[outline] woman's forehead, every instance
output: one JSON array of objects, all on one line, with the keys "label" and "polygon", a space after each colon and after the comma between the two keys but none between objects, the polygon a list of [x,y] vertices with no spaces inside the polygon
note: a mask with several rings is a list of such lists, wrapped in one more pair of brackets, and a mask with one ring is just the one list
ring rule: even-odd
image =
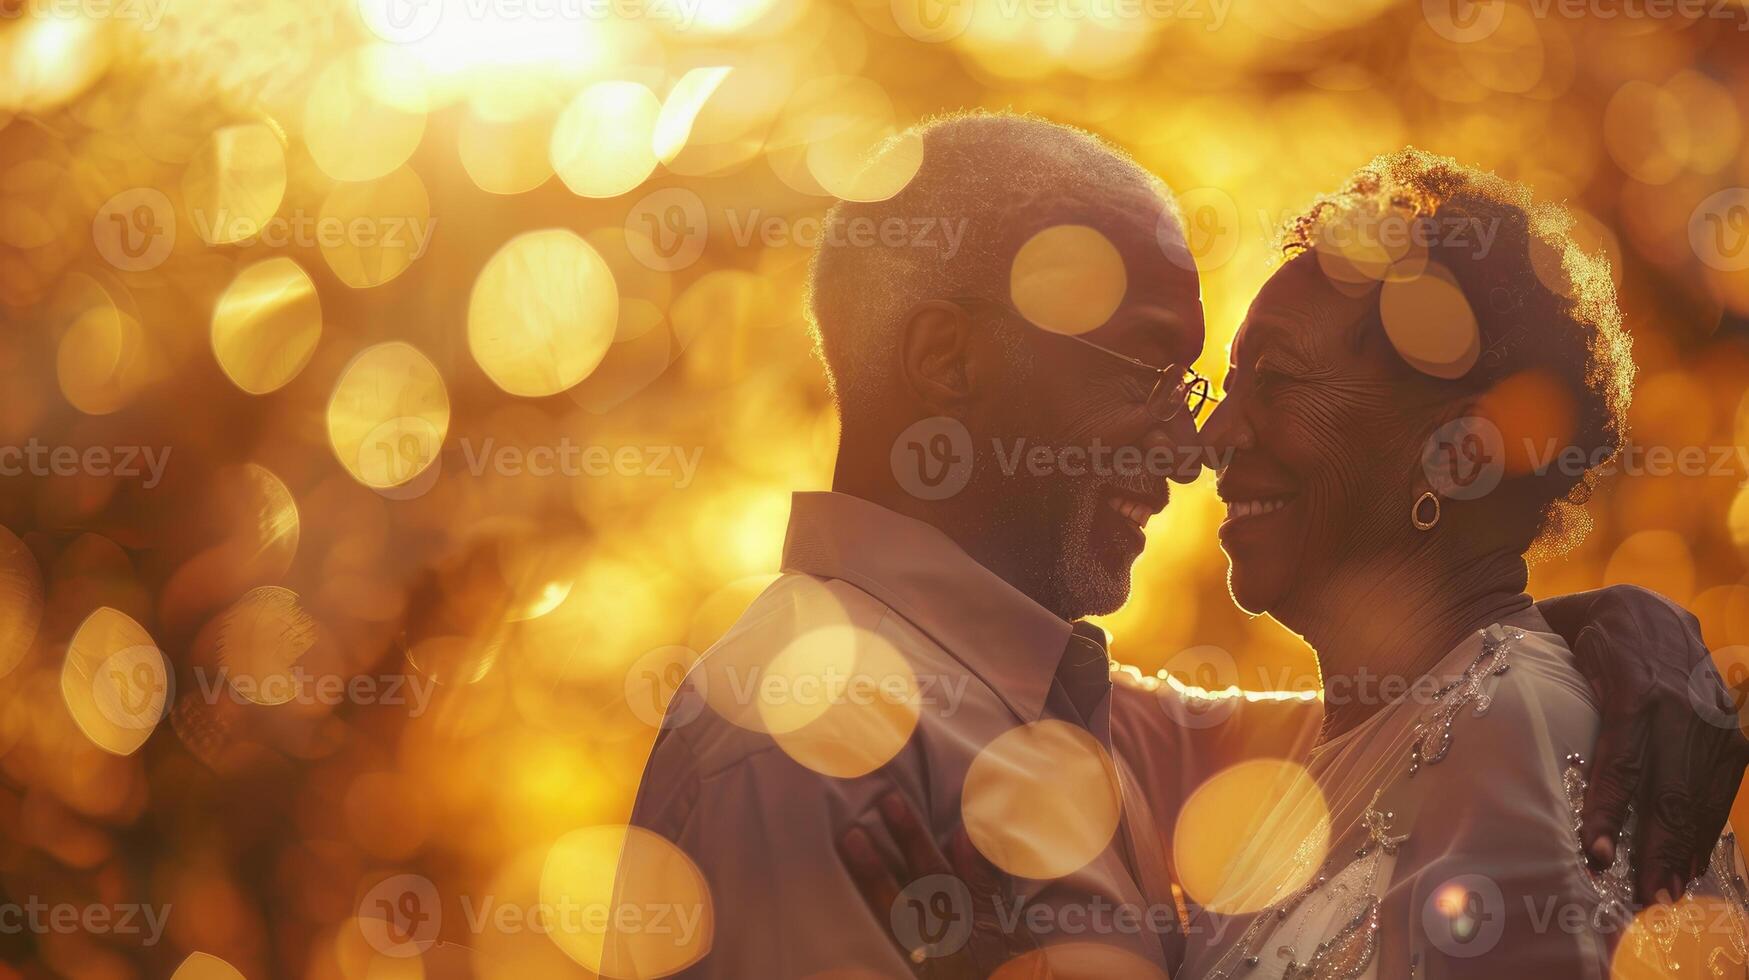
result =
[{"label": "woman's forehead", "polygon": [[1322,272],[1312,253],[1305,253],[1282,266],[1266,281],[1253,302],[1235,338],[1233,350],[1257,348],[1284,342],[1316,343],[1322,340],[1352,340],[1354,332],[1363,328],[1376,308],[1377,290],[1367,290],[1356,296],[1338,290]]}]

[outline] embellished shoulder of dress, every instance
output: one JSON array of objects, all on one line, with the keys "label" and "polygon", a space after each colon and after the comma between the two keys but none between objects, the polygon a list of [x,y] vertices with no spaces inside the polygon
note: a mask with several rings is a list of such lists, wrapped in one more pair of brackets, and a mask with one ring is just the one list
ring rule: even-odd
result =
[{"label": "embellished shoulder of dress", "polygon": [[1562,776],[1573,834],[1574,860],[1581,878],[1588,883],[1596,902],[1589,917],[1589,926],[1603,934],[1620,936],[1617,958],[1630,957],[1648,966],[1650,975],[1678,975],[1686,965],[1694,975],[1709,978],[1744,975],[1749,965],[1749,883],[1744,880],[1742,859],[1735,834],[1728,826],[1716,843],[1700,876],[1689,883],[1676,904],[1647,908],[1636,917],[1633,903],[1632,864],[1638,818],[1630,805],[1612,865],[1594,873],[1585,859],[1581,832],[1586,780],[1585,758],[1575,753],[1566,757]]}]

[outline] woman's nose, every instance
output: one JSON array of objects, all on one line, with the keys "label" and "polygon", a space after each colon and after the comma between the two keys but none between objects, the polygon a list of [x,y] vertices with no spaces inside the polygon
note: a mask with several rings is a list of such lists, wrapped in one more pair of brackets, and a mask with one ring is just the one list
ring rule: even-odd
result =
[{"label": "woman's nose", "polygon": [[1217,404],[1202,426],[1199,436],[1207,464],[1217,471],[1224,468],[1236,450],[1249,448],[1254,441],[1253,435],[1236,399],[1229,398]]}]

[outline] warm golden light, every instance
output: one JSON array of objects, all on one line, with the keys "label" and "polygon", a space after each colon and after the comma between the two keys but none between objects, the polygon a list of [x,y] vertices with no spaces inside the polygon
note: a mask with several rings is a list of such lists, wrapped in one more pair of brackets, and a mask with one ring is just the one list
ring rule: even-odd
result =
[{"label": "warm golden light", "polygon": [[216,644],[226,683],[242,697],[257,704],[270,705],[282,704],[301,694],[302,677],[295,671],[305,653],[317,642],[317,624],[301,606],[296,593],[282,587],[264,586],[247,592],[219,618]]},{"label": "warm golden light", "polygon": [[244,974],[221,958],[207,953],[197,951],[191,954],[181,962],[173,974],[171,980],[244,980]]},{"label": "warm golden light", "polygon": [[[377,46],[354,50],[335,59],[314,81],[304,104],[303,139],[317,165],[334,180],[365,181],[386,176],[407,161],[425,132],[426,114],[423,82],[403,64],[393,49]],[[402,86],[394,91],[384,91],[378,84],[387,74]]]},{"label": "warm golden light", "polygon": [[1082,334],[1103,325],[1116,311],[1127,290],[1127,276],[1123,258],[1109,240],[1097,230],[1084,225],[1061,225],[1043,230],[1028,240],[1014,257],[1009,282],[1010,297],[1016,309],[1037,326],[1060,334]]},{"label": "warm golden light", "polygon": [[276,390],[298,376],[313,355],[323,327],[320,302],[310,278],[293,259],[281,256],[265,260],[243,269],[217,300],[212,319],[211,335],[214,354],[225,373],[240,389],[259,396]]},{"label": "warm golden light", "polygon": [[166,661],[145,629],[130,616],[114,608],[100,607],[84,619],[70,641],[61,671],[61,692],[70,714],[88,739],[99,748],[116,755],[131,755],[148,739],[164,715],[170,696],[170,673]]},{"label": "warm golden light", "polygon": [[367,486],[380,489],[399,486],[413,480],[435,463],[449,428],[450,406],[446,385],[434,365],[412,345],[396,341],[369,347],[353,358],[339,378],[327,407],[328,439],[337,459],[355,479]]},{"label": "warm golden light", "polygon": [[42,619],[44,598],[42,578],[35,558],[21,540],[8,529],[0,526],[0,679],[17,667],[30,651]]},{"label": "warm golden light", "polygon": [[216,130],[182,176],[183,202],[197,233],[210,245],[228,244],[255,237],[278,209],[286,188],[286,164],[280,137],[276,130],[262,123],[245,123]]},{"label": "warm golden light", "polygon": [[[1406,362],[1420,371],[1437,378],[1459,378],[1467,374],[1481,353],[1481,339],[1475,315],[1456,280],[1443,266],[1429,263],[1420,275],[1388,281],[1380,287],[1379,312],[1389,340]],[[1385,266],[1377,266],[1381,279]]]},{"label": "warm golden light", "polygon": [[468,305],[468,344],[475,359],[494,383],[510,394],[534,397],[556,394],[578,383],[599,365],[613,339],[619,311],[613,276],[604,260],[582,239],[568,230],[551,229],[523,234],[507,243],[489,260],[477,279]]},{"label": "warm golden light", "polygon": [[380,179],[337,185],[322,203],[318,219],[318,241],[324,261],[341,281],[354,288],[376,287],[397,278],[425,252],[434,229],[428,194],[419,176],[411,168],[400,167]]},{"label": "warm golden light", "polygon": [[760,676],[758,708],[763,725],[787,755],[816,772],[841,779],[866,775],[888,762],[905,746],[917,724],[920,708],[917,678],[905,657],[889,640],[868,629],[848,624],[833,624],[803,634],[779,652]]},{"label": "warm golden light", "polygon": [[987,744],[969,766],[962,791],[961,814],[967,831],[978,850],[998,868],[1023,878],[1052,879],[1074,872],[1098,856],[1111,842],[1121,815],[1121,799],[1113,762],[1089,732],[1066,722],[1046,720],[1013,728]]},{"label": "warm golden light", "polygon": [[712,893],[701,872],[683,852],[661,837],[640,828],[614,825],[591,827],[566,834],[549,848],[540,879],[540,897],[545,908],[577,911],[553,924],[548,937],[576,962],[606,977],[628,980],[669,975],[700,959],[712,946],[714,923]]},{"label": "warm golden light", "polygon": [[652,143],[661,103],[647,87],[633,82],[614,81],[597,83],[583,90],[559,116],[552,130],[550,150],[551,166],[572,192],[585,197],[612,197],[632,191],[652,173],[658,160]]},{"label": "warm golden light", "polygon": [[1184,805],[1173,831],[1173,852],[1180,883],[1190,900],[1224,915],[1242,915],[1265,909],[1291,895],[1318,873],[1330,845],[1330,815],[1323,795],[1313,778],[1298,764],[1280,759],[1260,759],[1239,763],[1214,775],[1197,787]]}]

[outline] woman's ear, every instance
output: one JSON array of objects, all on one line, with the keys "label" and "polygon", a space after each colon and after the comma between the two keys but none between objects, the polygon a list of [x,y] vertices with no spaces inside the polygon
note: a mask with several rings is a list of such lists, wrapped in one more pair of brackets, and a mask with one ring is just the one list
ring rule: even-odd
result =
[{"label": "woman's ear", "polygon": [[954,414],[955,409],[963,406],[973,395],[969,365],[970,339],[973,326],[970,316],[961,306],[947,301],[930,301],[916,308],[900,330],[898,350],[901,384],[910,394],[937,414]]}]

